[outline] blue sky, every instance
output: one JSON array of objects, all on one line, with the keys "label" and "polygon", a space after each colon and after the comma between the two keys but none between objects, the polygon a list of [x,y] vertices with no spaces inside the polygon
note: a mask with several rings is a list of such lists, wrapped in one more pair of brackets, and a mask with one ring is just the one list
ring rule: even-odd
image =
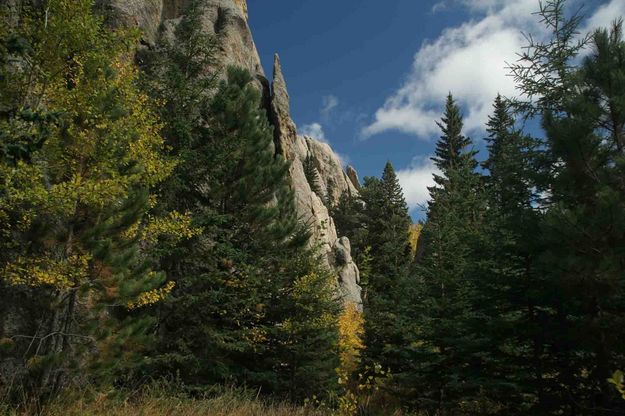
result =
[{"label": "blue sky", "polygon": [[[496,93],[514,95],[514,87],[505,67],[525,43],[521,32],[545,35],[533,12],[538,9],[538,0],[362,0],[358,1],[324,0],[248,0],[250,23],[265,71],[271,75],[274,52],[279,53],[291,98],[291,110],[299,131],[327,141],[344,160],[355,167],[361,176],[379,176],[386,161],[390,160],[397,170],[414,219],[423,217],[420,208],[427,198],[426,186],[430,185],[433,169],[429,159],[438,135],[435,121],[439,118],[447,91],[451,91],[458,100],[465,115],[466,134],[474,138],[477,149],[483,149],[483,126]],[[607,25],[612,20],[625,14],[625,0],[568,0],[569,8],[575,9],[583,5],[586,18],[582,30]]]}]

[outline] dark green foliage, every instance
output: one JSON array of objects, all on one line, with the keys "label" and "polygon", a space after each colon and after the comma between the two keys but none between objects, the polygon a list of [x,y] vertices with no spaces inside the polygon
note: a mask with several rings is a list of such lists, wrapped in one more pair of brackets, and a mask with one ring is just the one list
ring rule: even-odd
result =
[{"label": "dark green foliage", "polygon": [[462,135],[462,120],[458,108],[450,94],[447,100],[445,112],[440,126],[443,133],[437,145],[436,155],[433,159],[443,175],[435,175],[436,186],[430,189],[432,199],[428,211],[428,219],[422,232],[424,247],[415,270],[417,279],[411,292],[412,306],[409,311],[412,321],[413,345],[406,347],[412,369],[401,375],[411,390],[412,404],[421,408],[440,411],[459,407],[462,401],[477,396],[484,382],[484,371],[485,358],[483,352],[489,341],[485,338],[480,324],[483,320],[473,260],[480,237],[481,218],[484,209],[480,178],[475,171],[477,164],[471,141]]},{"label": "dark green foliage", "polygon": [[393,374],[402,370],[405,364],[401,353],[406,341],[405,337],[407,320],[403,315],[405,306],[413,300],[405,296],[404,290],[408,285],[408,270],[412,255],[409,240],[409,228],[411,221],[401,187],[392,165],[389,161],[384,168],[382,178],[366,177],[359,196],[343,195],[331,211],[340,235],[345,235],[350,238],[353,254],[361,272],[361,285],[363,289],[364,312],[365,346],[363,353],[363,369],[370,372],[377,365],[385,371],[390,370]]},{"label": "dark green foliage", "polygon": [[[624,365],[625,353],[622,344],[625,307],[625,271],[622,261],[625,231],[624,215],[625,189],[622,182],[624,161],[623,156],[625,81],[625,45],[620,22],[609,31],[600,29],[592,38],[593,51],[576,74],[580,87],[564,101],[561,112],[546,112],[543,121],[550,157],[557,162],[552,165],[552,173],[547,179],[550,192],[543,228],[547,248],[541,257],[544,273],[556,285],[558,296],[553,305],[552,324],[558,328],[549,335],[550,358],[559,369],[558,384],[550,393],[551,400],[558,400],[572,409],[587,408],[587,414],[608,414],[618,404],[622,411],[621,400],[615,400],[607,381],[614,370]],[[566,400],[571,391],[577,400]]]},{"label": "dark green foliage", "polygon": [[165,37],[159,40],[157,49],[142,51],[138,58],[144,71],[144,88],[162,107],[160,114],[164,124],[162,133],[170,149],[170,153],[179,160],[176,170],[162,189],[164,209],[175,209],[182,213],[192,208],[188,203],[194,199],[178,198],[178,194],[198,192],[193,188],[196,178],[202,174],[203,164],[213,162],[201,151],[207,151],[209,132],[208,124],[211,110],[211,95],[217,87],[217,65],[215,53],[218,44],[216,39],[204,33],[201,29],[201,16],[206,2],[202,0],[194,0],[189,3],[187,10],[175,32],[175,41]]},{"label": "dark green foliage", "polygon": [[442,135],[436,145],[435,156],[431,158],[435,164],[442,173],[442,175],[434,175],[436,186],[429,189],[432,198],[428,212],[428,217],[436,214],[436,208],[433,206],[436,205],[438,193],[453,193],[453,189],[456,184],[455,180],[462,182],[465,178],[461,175],[466,175],[474,178],[477,174],[473,172],[478,164],[475,159],[476,151],[472,149],[472,142],[470,138],[466,137],[462,134],[463,123],[459,108],[451,94],[448,94],[443,117],[437,124],[442,131]]},{"label": "dark green foliage", "polygon": [[462,126],[457,107],[449,97],[441,127],[444,132],[433,159],[444,175],[435,177],[437,187],[430,189],[432,196],[415,271],[420,283],[410,296],[414,299],[414,345],[406,351],[414,368],[398,377],[415,407],[442,411],[460,409],[469,414],[611,414],[622,410],[622,403],[607,382],[612,371],[623,366],[624,352],[616,340],[622,338],[624,273],[619,260],[622,251],[624,191],[621,185],[622,154],[625,50],[618,23],[611,32],[599,31],[592,36],[593,52],[579,69],[570,64],[582,44],[573,40],[579,18],[564,20],[563,1],[554,1],[543,4],[541,14],[548,26],[554,29],[554,41],[531,46],[525,60],[535,65],[514,68],[521,90],[531,101],[513,104],[513,108],[525,110],[525,116],[542,115],[546,140],[528,138],[516,129],[508,102],[498,96],[487,127],[489,158],[482,164],[489,174],[482,179],[475,173],[476,162],[468,140],[461,135]]},{"label": "dark green foliage", "polygon": [[362,261],[361,257],[364,249],[367,245],[367,231],[364,225],[364,203],[360,196],[352,196],[347,193],[343,193],[336,204],[330,206],[330,214],[334,220],[338,235],[347,236],[350,240],[352,251],[352,255],[359,266]]},{"label": "dark green foliage", "polygon": [[401,325],[403,321],[400,316],[402,303],[407,300],[401,294],[402,285],[407,275],[407,270],[411,257],[408,239],[409,226],[411,222],[401,188],[392,165],[389,161],[385,167],[381,179],[367,177],[361,190],[363,210],[364,227],[367,233],[364,247],[360,247],[363,260],[367,252],[371,255],[366,278],[363,285],[365,329],[364,343],[366,348],[363,355],[365,365],[380,364],[384,370],[398,371],[402,364],[398,352],[402,344],[403,329]]},{"label": "dark green foliage", "polygon": [[487,207],[481,228],[481,238],[476,245],[475,272],[483,321],[480,332],[490,341],[484,348],[483,370],[487,377],[485,396],[504,404],[498,413],[511,414],[523,414],[530,411],[527,406],[538,398],[537,391],[542,389],[543,377],[539,375],[546,369],[537,330],[544,322],[544,307],[552,293],[545,282],[537,265],[537,255],[542,250],[539,227],[540,213],[532,207],[536,198],[532,190],[535,173],[532,165],[537,153],[535,140],[525,136],[515,128],[515,121],[511,114],[510,103],[498,95],[493,106],[494,111],[487,124],[489,157],[483,164],[489,174],[484,178],[485,186],[484,198]]},{"label": "dark green foliage", "polygon": [[514,106],[525,118],[540,117],[546,111],[560,111],[569,94],[574,93],[575,63],[575,59],[586,46],[590,39],[590,35],[580,35],[579,26],[584,17],[580,12],[581,8],[569,18],[566,0],[544,0],[539,3],[540,10],[536,13],[547,30],[551,33],[551,37],[544,41],[538,41],[533,36],[528,36],[529,44],[524,47],[519,60],[515,63],[509,65],[510,71],[522,95],[520,99],[513,99]]},{"label": "dark green foliage", "polygon": [[35,109],[25,93],[29,72],[20,67],[20,62],[31,61],[35,52],[27,35],[12,27],[7,11],[0,5],[0,71],[0,120],[6,123],[4,128],[0,130],[0,157],[11,164],[21,160],[29,161],[33,153],[41,148],[59,121],[59,113],[50,113],[40,108]]},{"label": "dark green foliage", "polygon": [[[0,19],[0,267],[0,338],[11,347],[0,351],[0,388],[9,397],[33,394],[37,400],[72,384],[97,379],[102,382],[117,381],[141,360],[152,322],[150,318],[135,316],[130,305],[147,293],[158,299],[156,291],[165,277],[153,272],[141,253],[137,228],[145,223],[150,190],[168,174],[169,166],[160,158],[162,140],[154,131],[155,118],[135,85],[136,80],[130,64],[119,62],[120,56],[127,56],[135,38],[129,31],[110,32],[93,13],[89,2],[56,1],[48,6],[49,15],[37,6],[29,9],[27,15],[11,20],[2,12]],[[68,71],[68,56],[83,65],[81,73]],[[132,154],[132,147],[142,148],[141,154]]]},{"label": "dark green foliage", "polygon": [[[163,37],[154,48],[142,48],[135,58],[143,70],[142,86],[154,102],[137,92],[134,68],[128,59],[138,38],[122,29],[108,31],[88,0],[55,0],[47,14],[36,1],[26,17],[7,14],[3,4],[0,22],[0,402],[31,395],[39,400],[74,383],[106,383],[129,387],[160,375],[180,383],[185,392],[206,393],[217,384],[243,387],[293,401],[336,396],[339,361],[337,281],[309,244],[310,233],[298,220],[286,161],[274,151],[273,136],[254,77],[244,70],[217,66],[218,40],[202,31],[205,0],[190,1],[172,36]],[[545,0],[538,13],[553,38],[531,43],[511,70],[522,94],[520,101],[496,97],[486,129],[487,158],[479,166],[471,139],[463,135],[462,113],[450,93],[447,98],[433,161],[438,169],[415,261],[410,250],[408,209],[393,166],[388,162],[380,178],[366,177],[360,193],[334,199],[333,182],[322,187],[312,154],[302,161],[307,181],[329,208],[340,235],[348,235],[363,281],[365,349],[352,357],[362,375],[348,382],[355,395],[341,397],[340,406],[390,413],[393,406],[429,415],[608,415],[625,413],[625,403],[610,383],[620,384],[618,369],[625,369],[625,44],[620,21],[587,37],[578,37],[579,14],[568,18],[564,0]],[[515,117],[541,120],[545,138],[531,138],[516,127]],[[584,45],[593,47],[582,61],[578,55]],[[151,113],[153,103],[159,104],[160,121]]]},{"label": "dark green foliage", "polygon": [[202,35],[197,9],[201,2],[193,2],[177,31],[175,41],[153,56],[145,57],[154,67],[148,66],[149,85],[158,85],[157,97],[167,101],[162,113],[167,126],[165,133],[174,153],[180,160],[172,179],[163,190],[165,197],[161,210],[190,211],[194,225],[202,230],[200,234],[180,244],[161,246],[159,261],[177,286],[168,302],[159,309],[161,342],[152,366],[165,374],[177,375],[188,385],[206,388],[215,383],[233,383],[298,400],[314,394],[321,396],[336,389],[338,305],[329,273],[319,266],[320,261],[307,246],[309,233],[298,220],[287,175],[289,164],[273,151],[273,133],[261,105],[260,95],[248,71],[229,67],[226,80],[216,86],[211,68],[214,40]]},{"label": "dark green foliage", "polygon": [[339,366],[338,333],[338,317],[344,307],[338,302],[334,277],[320,266],[321,259],[299,251],[299,260],[294,257],[282,259],[283,267],[288,269],[292,276],[297,276],[294,281],[285,281],[287,286],[279,289],[287,294],[274,309],[275,319],[279,323],[274,335],[276,344],[271,364],[276,380],[275,386],[269,386],[271,390],[279,394],[287,394],[290,400],[300,401],[315,395],[320,398],[327,398],[335,395],[338,390],[336,370]]},{"label": "dark green foliage", "polygon": [[[470,149],[472,142],[470,138],[466,137],[462,134],[463,122],[459,107],[450,93],[447,97],[443,118],[437,124],[442,131],[442,135],[437,143],[435,151],[435,156],[431,159],[441,171],[445,175],[456,170],[460,170],[464,168],[474,169],[478,163],[473,159],[477,152]],[[440,186],[445,185],[445,178],[439,176],[436,183]]]},{"label": "dark green foliage", "polygon": [[316,193],[319,197],[323,197],[319,183],[320,179],[319,174],[315,166],[314,159],[312,155],[308,155],[303,163],[304,173],[312,191]]},{"label": "dark green foliage", "polygon": [[[532,387],[538,398],[535,411],[550,414],[561,412],[580,414],[612,414],[622,410],[622,405],[605,380],[623,363],[623,352],[615,338],[622,337],[623,271],[617,260],[621,255],[623,191],[619,179],[622,154],[624,84],[623,79],[624,46],[619,22],[609,31],[601,30],[577,43],[574,38],[579,22],[579,16],[566,20],[564,16],[564,1],[549,1],[540,13],[553,33],[551,42],[529,45],[526,69],[513,68],[522,92],[532,100],[517,107],[529,115],[541,115],[547,138],[540,143],[535,156],[535,183],[542,196],[540,200],[541,216],[528,217],[520,226],[536,226],[538,232],[528,237],[541,243],[520,245],[534,252],[530,263],[539,279],[530,280],[531,285],[542,290],[527,291],[534,305],[532,313],[534,329],[526,332],[534,351],[533,369],[535,382]],[[579,68],[573,62],[582,45],[589,41],[593,51]],[[553,77],[539,76],[550,71]]]},{"label": "dark green foliage", "polygon": [[[306,385],[321,393],[330,388],[334,370],[336,337],[336,302],[326,289],[314,288],[328,281],[329,275],[313,266],[313,254],[304,247],[309,236],[298,222],[293,205],[293,196],[286,179],[288,164],[272,153],[272,135],[265,117],[259,110],[259,96],[246,72],[230,68],[228,83],[222,83],[211,105],[211,134],[203,155],[210,160],[195,162],[198,170],[191,175],[198,185],[195,194],[186,192],[177,198],[195,198],[194,220],[205,232],[165,260],[171,276],[179,285],[163,314],[162,337],[166,360],[188,383],[201,384],[232,382],[262,387],[264,392],[287,393],[294,399],[301,399]],[[313,285],[297,289],[298,284]],[[316,321],[324,316],[323,325]]]},{"label": "dark green foliage", "polygon": [[366,180],[362,195],[365,206],[365,214],[368,219],[367,227],[369,234],[368,245],[376,255],[375,259],[372,263],[372,273],[379,276],[372,285],[381,293],[386,288],[392,286],[391,280],[396,280],[409,260],[407,256],[409,251],[408,236],[408,228],[411,223],[406,202],[403,196],[403,192],[391,162],[386,163],[381,180],[372,179]]}]

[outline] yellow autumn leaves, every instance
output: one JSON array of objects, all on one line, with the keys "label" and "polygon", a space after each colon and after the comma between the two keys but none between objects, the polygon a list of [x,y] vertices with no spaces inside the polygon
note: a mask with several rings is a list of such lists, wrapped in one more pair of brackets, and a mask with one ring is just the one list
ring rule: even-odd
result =
[{"label": "yellow autumn leaves", "polygon": [[86,255],[73,255],[61,260],[54,260],[47,258],[26,258],[20,257],[14,262],[8,264],[0,273],[0,277],[13,286],[25,286],[32,287],[49,286],[59,290],[66,290],[78,286],[87,276],[90,257]]},{"label": "yellow autumn leaves", "polygon": [[140,294],[135,301],[132,301],[127,304],[127,308],[131,310],[155,304],[165,299],[166,296],[172,291],[176,284],[172,281],[168,281],[164,287],[146,292]]}]

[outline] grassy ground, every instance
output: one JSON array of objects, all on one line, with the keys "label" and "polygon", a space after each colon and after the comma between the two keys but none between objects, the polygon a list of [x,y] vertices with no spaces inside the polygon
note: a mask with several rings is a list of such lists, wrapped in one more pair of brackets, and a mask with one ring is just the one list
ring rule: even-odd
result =
[{"label": "grassy ground", "polygon": [[57,400],[41,408],[33,404],[16,409],[11,409],[0,404],[0,416],[7,416],[156,416],[164,415],[172,416],[329,416],[330,412],[291,406],[290,404],[265,402],[248,394],[233,390],[224,392],[212,398],[194,399],[177,394],[171,395],[159,388],[154,388],[132,398],[123,397],[116,393],[105,393],[83,392],[79,394],[71,394]]}]

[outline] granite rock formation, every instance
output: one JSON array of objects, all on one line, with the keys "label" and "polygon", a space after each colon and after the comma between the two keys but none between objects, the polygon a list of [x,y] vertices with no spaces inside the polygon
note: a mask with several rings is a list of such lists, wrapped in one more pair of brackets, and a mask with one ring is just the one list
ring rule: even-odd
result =
[{"label": "granite rock formation", "polygon": [[[290,115],[289,96],[279,57],[277,54],[274,59],[274,64],[270,114],[270,120],[274,126],[276,150],[291,162],[290,175],[295,195],[298,212],[302,220],[310,226],[313,233],[311,244],[317,245],[325,255],[327,265],[335,270],[339,276],[339,287],[345,301],[361,307],[362,303],[360,292],[360,276],[357,265],[352,261],[349,240],[345,237],[338,238],[334,221],[329,212],[327,205],[336,203],[342,194],[357,195],[358,190],[342,167],[340,159],[332,150],[329,145],[310,138],[298,135],[296,126]],[[311,156],[318,174],[321,196],[312,190],[304,171],[304,162],[308,156]]]}]

